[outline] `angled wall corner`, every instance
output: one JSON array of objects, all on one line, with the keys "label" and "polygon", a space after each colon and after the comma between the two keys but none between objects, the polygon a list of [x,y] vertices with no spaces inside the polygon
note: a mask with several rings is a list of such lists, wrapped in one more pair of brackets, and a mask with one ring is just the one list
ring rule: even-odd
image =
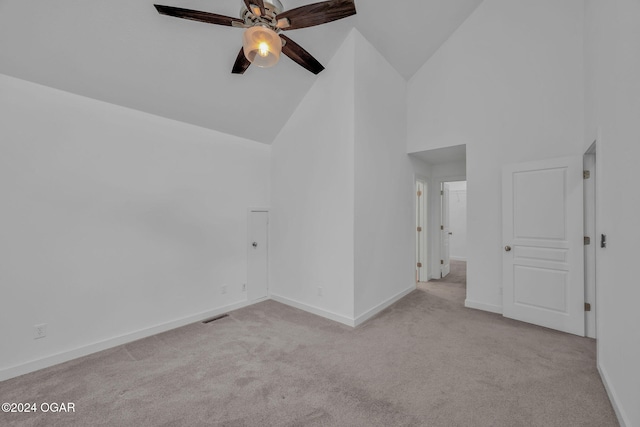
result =
[{"label": "angled wall corner", "polygon": [[361,323],[415,289],[415,241],[414,226],[415,218],[413,189],[414,185],[413,166],[406,152],[406,81],[361,33],[355,32],[355,255],[355,313],[357,323]]},{"label": "angled wall corner", "polygon": [[272,298],[347,324],[353,324],[353,214],[354,177],[353,173],[354,155],[354,61],[355,37],[352,31],[309,91],[273,143],[271,184],[272,188],[270,231],[270,291]]},{"label": "angled wall corner", "polygon": [[354,326],[371,317],[415,288],[413,261],[413,167],[406,153],[406,82],[355,28],[302,102],[273,144],[272,169],[271,269],[270,279],[272,298],[308,311]]}]

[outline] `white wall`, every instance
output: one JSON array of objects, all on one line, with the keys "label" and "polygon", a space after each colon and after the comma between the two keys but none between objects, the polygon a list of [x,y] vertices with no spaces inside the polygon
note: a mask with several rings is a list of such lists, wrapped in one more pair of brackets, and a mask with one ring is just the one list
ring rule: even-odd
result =
[{"label": "white wall", "polygon": [[429,179],[431,175],[431,171],[432,167],[424,161],[419,158],[412,155],[409,155],[412,167],[416,175],[425,179]]},{"label": "white wall", "polygon": [[474,13],[408,83],[408,152],[415,152],[467,143],[468,217],[468,270],[467,305],[501,312],[502,298],[499,292],[502,260],[501,235],[501,168],[508,163],[570,155],[582,155],[584,120],[583,0],[556,1],[552,0],[529,1],[485,0]]},{"label": "white wall", "polygon": [[[158,331],[159,325],[190,319],[246,300],[240,286],[246,281],[247,259],[246,255],[247,207],[269,205],[270,147],[265,145],[108,104],[0,75],[0,193],[3,197],[0,212],[0,379],[27,371],[101,348],[100,342],[112,344]],[[48,337],[33,340],[33,325],[48,323]],[[221,295],[220,285],[228,284],[228,294]]]},{"label": "white wall", "polygon": [[[355,28],[302,102],[273,144],[271,234],[271,297],[277,300],[349,325],[357,325],[415,288],[414,243],[415,236],[414,171],[424,171],[423,165],[414,165],[406,152],[406,82]],[[318,295],[318,287],[322,287],[322,295]]]},{"label": "white wall", "polygon": [[597,249],[596,306],[599,368],[623,427],[640,426],[640,336],[638,329],[640,313],[636,307],[640,297],[637,266],[639,252],[640,226],[637,215],[640,210],[640,195],[636,173],[640,149],[640,56],[640,3],[636,0],[614,0],[606,2],[587,0],[585,41],[587,70],[586,99],[586,133],[583,147],[585,151],[597,138],[597,203],[596,222],[597,235],[606,234],[608,242],[607,249]]},{"label": "white wall", "polygon": [[[347,38],[273,143],[271,234],[270,256],[271,262],[271,297],[347,324],[353,323],[354,309],[354,80],[354,33]],[[322,287],[322,296],[318,296],[318,287]]]},{"label": "white wall", "polygon": [[467,214],[467,197],[466,182],[454,182],[448,183],[450,192],[449,203],[450,227],[450,232],[453,233],[450,237],[450,258],[455,260],[466,261],[466,240],[467,228],[466,224]]},{"label": "white wall", "polygon": [[370,43],[355,30],[355,39],[355,162],[355,315],[358,322],[377,312],[376,308],[415,289],[415,210],[414,173],[411,161],[406,152],[406,82]]}]

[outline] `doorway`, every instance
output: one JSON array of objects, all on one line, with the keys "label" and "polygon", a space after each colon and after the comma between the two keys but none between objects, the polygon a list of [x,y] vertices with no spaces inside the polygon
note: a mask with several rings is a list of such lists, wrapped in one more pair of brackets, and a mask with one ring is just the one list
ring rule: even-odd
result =
[{"label": "doorway", "polygon": [[[422,283],[432,280],[441,280],[441,251],[442,247],[441,224],[442,210],[441,190],[444,182],[466,181],[466,145],[457,145],[418,152],[410,153],[414,174],[414,186],[416,221],[415,228],[422,227],[420,237],[416,231],[414,264],[416,268],[416,278]],[[418,196],[419,186],[424,188],[422,192],[422,199],[418,203]],[[422,267],[417,267],[418,263],[422,263]],[[467,257],[466,253],[460,257]],[[418,216],[422,216],[421,222]],[[461,236],[457,232],[456,237]]]},{"label": "doorway", "polygon": [[421,284],[422,289],[428,292],[432,292],[458,304],[464,307],[467,290],[467,260],[466,249],[467,209],[467,183],[464,176],[439,178],[436,186],[434,208],[433,234],[438,241],[434,251],[434,257],[437,263],[431,279],[426,283]]},{"label": "doorway", "polygon": [[465,276],[463,277],[456,277],[456,281],[463,280],[466,284],[466,263],[467,259],[466,255],[467,225],[467,184],[466,180],[456,181],[442,181],[440,194],[441,200],[440,240],[441,248],[440,279],[444,278],[453,272],[458,276]]}]

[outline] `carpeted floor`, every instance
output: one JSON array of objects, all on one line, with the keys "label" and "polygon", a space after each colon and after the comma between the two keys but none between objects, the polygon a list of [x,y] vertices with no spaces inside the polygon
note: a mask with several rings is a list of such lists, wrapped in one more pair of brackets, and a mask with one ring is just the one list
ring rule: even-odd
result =
[{"label": "carpeted floor", "polygon": [[483,426],[618,426],[595,366],[595,341],[505,319],[498,315],[463,308],[465,289],[461,283],[435,282],[420,284],[417,290],[356,330],[269,300],[231,313],[229,317],[206,325],[198,323],[14,379],[0,383],[1,402],[74,402],[76,413],[0,414],[0,425],[41,426]]},{"label": "carpeted floor", "polygon": [[439,279],[432,279],[431,282],[444,282],[457,284],[466,285],[466,261],[450,260],[450,273],[446,277]]}]

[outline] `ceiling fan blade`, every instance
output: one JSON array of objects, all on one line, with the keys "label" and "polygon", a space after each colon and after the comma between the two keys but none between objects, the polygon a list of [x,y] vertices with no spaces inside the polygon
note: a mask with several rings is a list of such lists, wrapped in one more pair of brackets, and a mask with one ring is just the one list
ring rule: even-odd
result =
[{"label": "ceiling fan blade", "polygon": [[297,63],[309,71],[317,75],[318,74],[325,69],[314,57],[299,45],[286,36],[281,34],[280,37],[286,42],[282,48],[283,53]]},{"label": "ceiling fan blade", "polygon": [[251,63],[245,56],[243,48],[241,48],[233,67],[232,73],[235,74],[244,74],[244,72],[248,69],[251,64]]},{"label": "ceiling fan blade", "polygon": [[285,19],[288,21],[288,25],[282,24],[282,30],[291,30],[309,27],[323,24],[348,17],[356,14],[356,9],[354,0],[329,0],[292,9],[281,13],[277,15],[278,22]]},{"label": "ceiling fan blade", "polygon": [[266,12],[265,9],[263,0],[244,0],[245,6],[246,4],[247,9],[255,13],[255,12],[251,6],[252,5],[254,5],[258,7],[260,11],[260,16],[265,15]]},{"label": "ceiling fan blade", "polygon": [[241,23],[245,23],[240,19],[212,13],[162,5],[154,5],[157,10],[160,14],[212,24],[228,26],[232,26],[234,22]]}]

